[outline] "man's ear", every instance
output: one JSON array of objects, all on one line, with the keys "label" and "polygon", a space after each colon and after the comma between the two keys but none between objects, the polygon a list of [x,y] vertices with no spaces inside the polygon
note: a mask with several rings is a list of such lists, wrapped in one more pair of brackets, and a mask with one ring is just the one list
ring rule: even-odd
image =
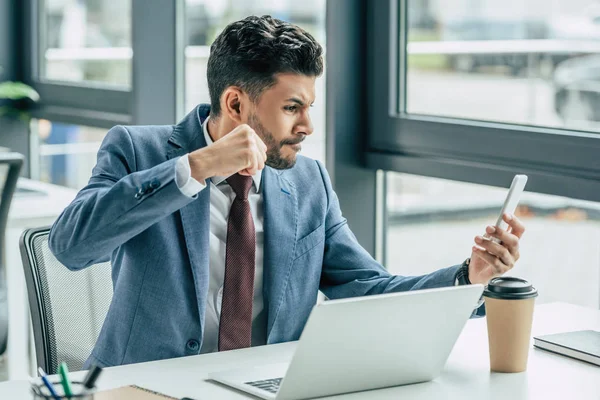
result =
[{"label": "man's ear", "polygon": [[249,110],[250,100],[246,94],[239,87],[233,86],[229,86],[224,92],[221,98],[221,108],[223,113],[227,115],[228,118],[238,124],[246,123]]}]

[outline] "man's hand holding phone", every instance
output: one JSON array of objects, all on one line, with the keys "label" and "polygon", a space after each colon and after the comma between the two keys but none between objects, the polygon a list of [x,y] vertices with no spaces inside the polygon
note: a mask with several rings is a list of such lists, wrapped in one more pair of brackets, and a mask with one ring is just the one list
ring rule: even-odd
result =
[{"label": "man's hand holding phone", "polygon": [[474,283],[481,283],[485,285],[493,278],[502,275],[512,269],[519,258],[519,241],[525,230],[524,225],[514,214],[528,177],[524,175],[516,175],[512,183],[495,226],[487,226],[485,236],[475,236],[475,244],[472,249],[471,261],[469,265],[469,282]]},{"label": "man's hand holding phone", "polygon": [[508,229],[506,230],[489,225],[486,229],[486,234],[492,238],[499,238],[500,244],[482,236],[475,236],[475,244],[472,249],[471,261],[469,267],[469,279],[471,283],[481,283],[485,285],[493,278],[504,274],[513,268],[520,256],[519,249],[519,241],[525,231],[525,227],[519,219],[511,214],[504,214],[503,219],[508,225]]}]

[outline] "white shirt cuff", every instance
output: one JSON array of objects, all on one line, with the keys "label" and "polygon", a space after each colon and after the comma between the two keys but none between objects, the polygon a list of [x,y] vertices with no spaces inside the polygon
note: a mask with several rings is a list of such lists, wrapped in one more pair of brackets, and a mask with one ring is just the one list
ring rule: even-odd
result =
[{"label": "white shirt cuff", "polygon": [[185,154],[179,158],[176,164],[176,169],[175,180],[178,187],[183,194],[191,198],[206,187],[206,183],[201,183],[191,176],[191,167],[190,169],[188,154]]}]

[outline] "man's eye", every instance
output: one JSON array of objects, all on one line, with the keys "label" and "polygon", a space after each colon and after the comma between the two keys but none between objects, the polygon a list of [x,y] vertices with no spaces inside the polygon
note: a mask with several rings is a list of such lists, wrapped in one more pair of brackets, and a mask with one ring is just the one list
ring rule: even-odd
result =
[{"label": "man's eye", "polygon": [[295,106],[286,106],[283,108],[287,111],[293,112],[296,111],[297,107]]}]

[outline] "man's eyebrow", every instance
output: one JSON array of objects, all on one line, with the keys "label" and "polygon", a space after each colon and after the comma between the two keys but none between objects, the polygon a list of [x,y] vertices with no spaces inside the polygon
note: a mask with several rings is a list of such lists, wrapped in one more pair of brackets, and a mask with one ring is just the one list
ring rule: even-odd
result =
[{"label": "man's eyebrow", "polygon": [[304,106],[305,104],[301,99],[294,97],[288,99],[285,101],[290,101],[295,103],[301,106]]}]

